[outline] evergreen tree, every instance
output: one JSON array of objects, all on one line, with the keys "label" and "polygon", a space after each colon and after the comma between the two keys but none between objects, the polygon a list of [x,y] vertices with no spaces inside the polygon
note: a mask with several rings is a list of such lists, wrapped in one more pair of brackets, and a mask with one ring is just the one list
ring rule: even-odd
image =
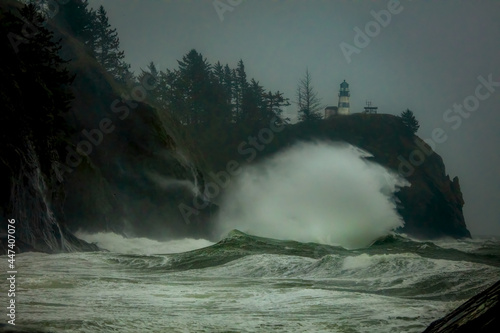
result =
[{"label": "evergreen tree", "polygon": [[137,77],[138,83],[145,87],[148,92],[148,100],[154,105],[161,107],[162,103],[160,88],[162,79],[160,71],[157,69],[155,64],[151,61],[148,65],[146,70],[142,70],[142,73]]},{"label": "evergreen tree", "polygon": [[233,78],[232,78],[234,90],[234,118],[237,123],[245,117],[242,115],[243,109],[243,98],[249,85],[247,80],[247,76],[245,70],[244,62],[240,59],[237,65],[237,68],[233,70]]},{"label": "evergreen tree", "polygon": [[217,61],[217,62],[213,67],[212,71],[215,83],[221,86],[223,86],[224,82],[224,68],[221,64],[220,61]]},{"label": "evergreen tree", "polygon": [[267,114],[269,120],[275,117],[278,118],[278,123],[285,123],[289,121],[289,118],[283,118],[283,106],[290,106],[289,99],[284,97],[282,92],[277,91],[275,94],[270,91],[264,94],[264,99],[266,106],[267,110],[266,114]]},{"label": "evergreen tree", "polygon": [[[73,96],[68,88],[74,79],[65,67],[66,63],[59,55],[60,42],[55,42],[53,33],[44,27],[44,17],[40,14],[35,5],[27,5],[20,10],[20,18],[10,13],[1,14],[0,35],[8,37],[1,39],[3,54],[4,58],[0,70],[0,103],[3,107],[0,116],[0,150],[6,159],[1,161],[0,165],[1,169],[7,166],[13,167],[17,160],[28,145],[32,145],[40,161],[42,172],[49,174],[54,161],[58,160],[59,153],[63,152],[63,148],[70,131],[62,115],[69,110]],[[26,22],[30,22],[30,27],[34,33],[29,39],[22,37]],[[10,172],[18,172],[13,168]]]},{"label": "evergreen tree", "polygon": [[244,91],[242,98],[240,118],[239,117],[239,121],[249,126],[256,125],[262,122],[266,118],[265,116],[266,106],[264,100],[264,94],[265,90],[258,82],[252,79],[249,84]]},{"label": "evergreen tree", "polygon": [[184,82],[178,70],[170,70],[168,68],[166,72],[161,72],[162,79],[165,83],[164,86],[161,90],[161,95],[165,102],[165,106],[180,123],[184,125],[188,125],[192,123],[192,116],[188,102],[188,92],[184,88]]},{"label": "evergreen tree", "polygon": [[[229,82],[227,81],[226,70],[219,61],[213,66],[212,73],[212,83],[213,99],[210,103],[211,105],[211,109],[210,113],[212,113],[211,122],[220,122],[226,124],[232,122],[232,107],[231,103],[232,95],[231,78],[229,74]],[[227,69],[230,73],[229,67],[226,65]]]},{"label": "evergreen tree", "polygon": [[[178,61],[179,68],[175,70],[168,70],[159,74],[160,85],[158,92],[159,98],[167,109],[184,125],[195,125],[190,127],[196,131],[196,136],[200,137],[205,134],[211,137],[210,131],[215,131],[219,134],[224,128],[230,131],[241,127],[233,125],[237,123],[248,129],[257,126],[268,126],[271,119],[277,116],[277,122],[284,123],[288,120],[282,117],[283,107],[289,105],[288,99],[284,98],[281,92],[268,92],[254,79],[248,81],[243,60],[238,61],[237,68],[231,69],[227,64],[223,66],[220,62],[210,65],[197,50],[192,50]],[[144,73],[155,73],[154,69],[150,68]]]},{"label": "evergreen tree", "polygon": [[169,108],[169,98],[172,87],[169,83],[169,79],[168,75],[169,71],[167,69],[166,73],[165,71],[160,71],[159,73],[158,84],[156,89],[158,98],[159,105],[162,109],[171,111],[172,112],[173,110]]},{"label": "evergreen tree", "polygon": [[107,71],[118,81],[122,83],[126,83],[132,80],[133,76],[130,70],[130,65],[124,62],[124,57],[125,59],[124,51],[120,51],[120,41],[116,29],[112,29],[106,11],[103,6],[100,6],[96,14],[96,22],[93,31],[93,51],[96,58]]},{"label": "evergreen tree", "polygon": [[320,108],[320,102],[321,102],[313,88],[311,76],[307,69],[304,77],[300,80],[297,89],[297,102],[298,108],[299,120],[303,122],[317,121],[323,118],[319,112]]},{"label": "evergreen tree", "polygon": [[93,9],[89,8],[88,0],[69,0],[63,5],[59,6],[60,13],[55,16],[55,20],[62,26],[66,27],[73,36],[79,39],[93,50],[96,47],[93,45],[94,39],[94,30],[96,23],[96,13]]},{"label": "evergreen tree", "polygon": [[169,109],[173,111],[181,122],[187,125],[195,125],[207,123],[213,110],[209,105],[213,103],[212,84],[212,79],[211,66],[202,55],[193,49],[178,62],[179,66],[179,70],[171,71],[169,69],[165,75],[165,82],[167,91],[166,98]]},{"label": "evergreen tree", "polygon": [[234,92],[234,88],[232,72],[227,63],[224,67],[224,72],[223,77],[224,77],[223,81],[223,85],[225,93],[228,99],[227,99],[226,103],[231,106],[231,109],[234,105],[232,103]]},{"label": "evergreen tree", "polygon": [[415,134],[418,130],[420,126],[418,121],[416,119],[412,111],[408,109],[406,109],[406,110],[402,112],[400,116],[404,125],[408,128],[411,133],[411,134]]}]

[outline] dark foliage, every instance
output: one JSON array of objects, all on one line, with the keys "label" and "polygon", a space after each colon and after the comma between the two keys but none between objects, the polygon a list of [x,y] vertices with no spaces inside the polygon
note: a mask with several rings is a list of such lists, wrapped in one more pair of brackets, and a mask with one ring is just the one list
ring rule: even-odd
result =
[{"label": "dark foliage", "polygon": [[69,0],[64,5],[60,5],[59,8],[60,13],[54,17],[58,25],[65,28],[72,36],[81,40],[84,44],[89,46],[93,49],[94,45],[92,45],[94,29],[95,25],[96,25],[97,15],[95,11],[89,7],[88,0]]},{"label": "dark foliage", "polygon": [[411,134],[415,134],[418,130],[420,126],[413,113],[411,110],[407,109],[408,110],[403,111],[400,116],[404,125],[408,128],[411,133]]},{"label": "dark foliage", "polygon": [[53,33],[43,27],[43,18],[37,11],[35,5],[27,5],[16,15],[9,13],[1,13],[0,34],[4,58],[0,70],[1,79],[0,98],[2,109],[0,116],[0,144],[2,152],[2,168],[10,167],[12,173],[15,169],[17,160],[27,142],[33,144],[36,152],[41,160],[42,171],[48,173],[52,162],[57,160],[58,151],[62,149],[69,132],[62,115],[69,110],[72,97],[69,87],[73,79],[65,67],[66,63],[58,54],[61,46],[58,42],[53,42]]},{"label": "dark foliage", "polygon": [[124,51],[120,50],[120,43],[117,31],[111,27],[106,11],[103,6],[100,6],[96,13],[94,25],[92,29],[92,40],[89,42],[92,48],[93,54],[103,67],[120,83],[126,83],[130,80],[132,76],[130,72],[130,65],[124,61],[125,56]]},{"label": "dark foliage", "polygon": [[[134,81],[133,73],[130,70],[130,65],[124,61],[125,55],[124,51],[120,49],[120,42],[117,31],[111,25],[106,11],[102,5],[96,11],[89,6],[88,0],[68,0],[68,2],[59,6],[60,12],[53,18],[56,25],[67,31],[69,35],[79,40],[88,48],[88,52],[95,58],[118,83],[127,84]],[[43,10],[43,3],[38,3],[38,7]]]},{"label": "dark foliage", "polygon": [[278,123],[284,123],[288,120],[283,117],[283,107],[290,105],[281,92],[266,91],[254,78],[248,81],[243,60],[239,61],[235,69],[231,69],[227,64],[223,66],[219,61],[212,66],[197,50],[192,50],[178,61],[179,67],[173,70],[159,71],[153,63],[149,64],[147,69],[142,71],[138,78],[140,83],[147,79],[148,84],[153,83],[154,87],[148,95],[150,103],[158,106],[173,116],[184,125],[184,129],[192,136],[198,145],[210,150],[221,140],[240,140],[240,135],[233,136],[233,134],[242,133],[269,126],[269,122],[275,117]]}]

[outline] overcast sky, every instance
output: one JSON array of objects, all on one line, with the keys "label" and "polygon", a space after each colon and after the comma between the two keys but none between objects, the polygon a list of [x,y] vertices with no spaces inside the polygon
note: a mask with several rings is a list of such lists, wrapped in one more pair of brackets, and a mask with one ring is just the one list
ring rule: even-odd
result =
[{"label": "overcast sky", "polygon": [[[94,9],[102,4],[107,9],[111,24],[117,28],[126,59],[137,73],[152,60],[163,70],[176,68],[178,59],[194,48],[212,63],[219,60],[234,67],[240,58],[244,61],[249,78],[254,78],[269,90],[279,90],[292,100],[298,81],[308,67],[315,87],[324,105],[337,105],[339,84],[345,79],[351,86],[351,112],[361,112],[368,99],[383,113],[399,114],[406,108],[413,110],[421,125],[418,135],[424,139],[430,139],[434,130],[440,127],[447,137],[444,142],[436,144],[435,150],[443,157],[449,177],[459,176],[465,201],[464,211],[467,224],[473,235],[500,235],[500,155],[498,145],[500,141],[500,87],[479,87],[479,99],[474,97],[481,77],[500,83],[500,1],[493,0],[471,1],[449,0],[434,1],[400,0],[364,1],[238,0],[194,0],[188,1],[160,0],[89,0]],[[465,101],[476,111],[459,113],[447,110]],[[367,35],[368,39],[357,38],[355,28]],[[380,14],[381,23],[374,23],[373,11]],[[297,116],[293,105],[287,109],[291,117]]]}]

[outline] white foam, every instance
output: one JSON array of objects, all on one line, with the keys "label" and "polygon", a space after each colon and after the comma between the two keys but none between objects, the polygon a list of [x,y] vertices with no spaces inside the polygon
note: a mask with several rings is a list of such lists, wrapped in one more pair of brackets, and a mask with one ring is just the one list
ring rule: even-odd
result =
[{"label": "white foam", "polygon": [[[185,332],[205,331],[212,332],[232,331],[241,332],[389,332],[422,332],[429,323],[444,315],[464,301],[446,295],[440,300],[404,296],[405,292],[410,292],[417,287],[413,284],[405,288],[405,282],[399,283],[403,297],[384,295],[387,283],[373,281],[378,275],[369,267],[376,267],[378,261],[388,262],[394,260],[421,260],[416,255],[353,255],[350,261],[352,270],[342,270],[344,257],[328,255],[319,260],[290,256],[266,254],[244,257],[221,266],[183,271],[152,270],[137,262],[137,267],[115,262],[115,258],[131,260],[140,259],[162,264],[162,256],[151,257],[118,255],[111,253],[68,253],[53,255],[41,255],[23,252],[20,256],[19,268],[23,273],[23,312],[31,314],[23,319],[23,325],[33,330],[42,328],[51,331],[139,332],[144,331]],[[464,262],[448,262],[444,260],[427,272],[440,279],[442,272],[455,266],[457,279],[456,290],[463,290],[462,280],[471,281],[467,289],[490,284],[498,279],[498,268],[470,263],[468,267]],[[316,270],[330,265],[340,269],[330,269],[324,279],[308,278],[308,272],[316,276]],[[448,277],[441,293],[455,292],[454,280]],[[365,276],[371,276],[371,280],[352,278],[356,272]],[[415,276],[414,272],[406,272],[407,277]],[[288,277],[287,268],[296,278]],[[258,267],[266,274],[259,274]],[[423,258],[434,263],[439,261]],[[387,279],[393,273],[387,272]],[[357,260],[364,264],[354,264]]]},{"label": "white foam", "polygon": [[368,246],[373,240],[387,234],[392,230],[403,225],[403,221],[397,213],[392,194],[401,186],[407,185],[405,181],[379,165],[369,162],[363,158],[369,155],[352,146],[327,143],[301,143],[285,151],[258,165],[245,168],[240,176],[232,184],[223,199],[218,224],[219,233],[223,234],[232,229],[238,229],[251,234],[279,239],[291,239],[304,242],[315,242],[341,245],[347,248],[352,248]]},{"label": "white foam", "polygon": [[214,243],[204,239],[195,239],[189,238],[166,241],[162,242],[145,238],[126,238],[120,235],[110,232],[102,232],[91,234],[77,231],[76,236],[90,243],[95,243],[100,247],[115,253],[134,254],[143,254],[147,255],[154,254],[164,254],[185,252],[209,246]]},{"label": "white foam", "polygon": [[498,246],[500,242],[496,237],[479,237],[472,239],[461,239],[445,238],[433,241],[433,243],[442,248],[449,249],[454,249],[465,252],[473,252],[485,246],[490,245],[494,245]]}]

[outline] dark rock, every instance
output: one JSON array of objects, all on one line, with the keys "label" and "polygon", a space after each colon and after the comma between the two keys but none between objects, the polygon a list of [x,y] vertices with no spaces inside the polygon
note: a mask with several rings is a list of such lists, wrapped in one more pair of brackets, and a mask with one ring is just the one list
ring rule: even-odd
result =
[{"label": "dark rock", "polygon": [[[404,187],[396,195],[399,200],[398,210],[406,224],[400,231],[417,238],[430,239],[443,237],[466,238],[471,237],[465,223],[462,208],[464,204],[458,177],[450,179],[446,172],[442,158],[418,137],[408,132],[400,117],[386,114],[354,114],[349,116],[335,116],[322,121],[309,124],[301,123],[289,125],[280,133],[276,133],[272,142],[259,152],[255,161],[265,158],[299,141],[343,141],[358,147],[373,155],[372,160],[403,176],[411,183],[411,187]],[[260,129],[244,132],[239,128],[235,128],[230,140],[226,140],[225,144],[218,143],[216,147],[210,145],[211,140],[204,140],[197,143],[201,146],[205,145],[202,151],[211,152],[204,156],[213,170],[224,170],[226,162],[230,160],[242,161],[238,152],[238,144],[247,140],[249,136],[256,136]],[[408,161],[410,169],[406,170],[405,163],[400,160]],[[410,160],[417,163],[410,164]]]},{"label": "dark rock", "polygon": [[332,140],[340,140],[345,141],[361,148],[372,154],[374,161],[403,176],[411,183],[411,187],[403,187],[395,196],[401,201],[398,210],[406,223],[401,231],[415,237],[429,239],[447,236],[457,238],[471,237],[465,223],[462,209],[464,202],[460,188],[458,176],[451,181],[446,172],[442,158],[429,147],[425,142],[415,135],[409,134],[405,125],[401,122],[401,118],[392,115],[378,114],[367,115],[361,114],[355,114],[348,117],[337,117],[326,120],[320,131],[321,135]]},{"label": "dark rock", "polygon": [[[63,166],[53,164],[51,170],[42,170],[40,161],[48,159],[43,153],[37,154],[27,145],[19,149],[19,167],[13,167],[11,162],[0,161],[0,220],[15,219],[17,253],[32,250],[51,253],[64,251],[99,250],[95,245],[81,241],[72,234],[78,230],[91,232],[108,231],[158,239],[192,236],[201,237],[208,235],[209,226],[208,219],[217,207],[211,203],[186,219],[179,208],[181,204],[192,209],[194,200],[204,189],[203,171],[195,148],[183,141],[179,123],[169,117],[167,111],[154,108],[147,104],[131,100],[134,86],[127,87],[117,84],[97,61],[91,56],[84,45],[53,22],[49,22],[48,27],[63,41],[61,53],[65,59],[71,59],[67,66],[75,78],[72,88],[75,98],[65,118],[67,122],[76,131],[67,140],[69,148],[75,151],[78,144],[85,144],[86,156],[75,153],[72,164],[68,162],[67,153],[59,159]],[[17,1],[6,0],[0,3],[1,12],[13,11],[20,5]],[[3,223],[0,227],[0,233],[7,233],[6,227]],[[0,249],[6,249],[7,243],[2,242]],[[3,173],[4,169],[15,171]],[[104,120],[106,133],[102,128]]]},{"label": "dark rock", "polygon": [[[27,161],[13,179],[0,179],[3,190],[0,194],[0,218],[16,218],[20,232],[17,238],[22,248],[48,252],[96,249],[91,245],[79,240],[70,233],[80,230],[92,232],[108,231],[158,239],[185,237],[210,237],[210,218],[217,209],[215,204],[205,201],[199,193],[204,193],[206,172],[224,170],[229,160],[241,161],[237,146],[251,135],[256,135],[261,128],[248,126],[217,133],[216,137],[195,139],[193,144],[186,128],[171,118],[166,110],[160,110],[147,104],[129,100],[133,87],[119,86],[88,52],[84,45],[61,28],[49,22],[49,26],[63,41],[62,56],[72,61],[68,64],[71,73],[76,75],[73,86],[75,99],[66,120],[77,131],[68,140],[74,148],[79,143],[90,140],[86,134],[98,128],[104,119],[111,130],[101,138],[97,135],[87,157],[63,175],[40,175],[39,164],[33,156],[21,156]],[[399,117],[379,114],[334,117],[311,124],[298,124],[286,126],[285,130],[276,134],[273,140],[257,158],[263,158],[301,140],[321,140],[344,141],[361,148],[372,154],[374,161],[396,172],[401,171],[401,159],[408,160],[416,153],[424,159],[404,175],[412,185],[401,189],[397,196],[400,202],[398,209],[405,222],[402,231],[419,238],[457,237],[470,237],[462,214],[463,199],[458,178],[451,180],[446,173],[442,159],[419,138],[409,133]],[[7,0],[0,3],[0,8],[9,10],[20,5],[15,1]],[[180,210],[181,205],[192,212],[187,220]],[[194,210],[195,200],[207,208]],[[0,232],[5,232],[4,227],[0,225]],[[63,163],[67,156],[60,156]]]},{"label": "dark rock", "polygon": [[484,291],[473,297],[455,310],[441,319],[433,322],[423,333],[446,333],[450,332],[461,333],[467,333],[472,332],[479,333],[500,332],[500,327],[500,281]]}]

